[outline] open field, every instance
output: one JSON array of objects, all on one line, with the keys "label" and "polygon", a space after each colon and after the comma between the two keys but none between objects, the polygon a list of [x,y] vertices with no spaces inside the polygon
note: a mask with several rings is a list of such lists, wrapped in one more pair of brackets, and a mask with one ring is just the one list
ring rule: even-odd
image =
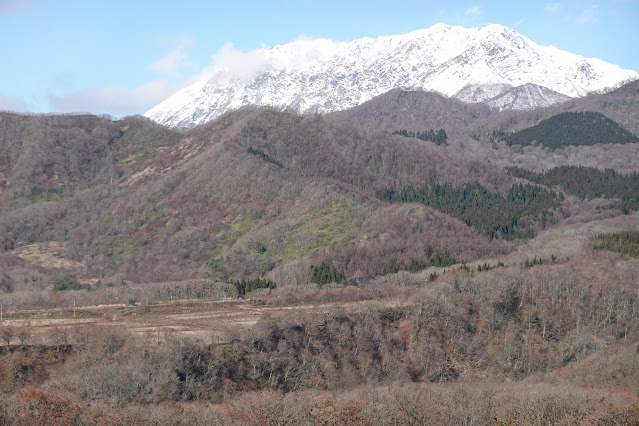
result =
[{"label": "open field", "polygon": [[[366,308],[370,309],[370,301],[279,304],[273,307],[262,300],[214,300],[201,299],[194,301],[180,300],[170,303],[152,303],[138,302],[136,306],[119,304],[88,306],[76,306],[75,310],[66,308],[34,310],[24,310],[5,312],[0,327],[10,327],[30,330],[29,344],[40,345],[53,345],[61,332],[66,336],[66,343],[73,345],[78,330],[86,327],[124,329],[136,339],[142,339],[147,343],[163,344],[168,337],[193,338],[205,344],[225,343],[228,339],[229,334],[236,334],[248,331],[258,322],[292,314],[330,312],[341,308],[356,311],[366,303]],[[396,307],[408,303],[405,301],[389,300],[383,303],[389,307]],[[19,345],[17,337],[12,340],[11,345]]]}]

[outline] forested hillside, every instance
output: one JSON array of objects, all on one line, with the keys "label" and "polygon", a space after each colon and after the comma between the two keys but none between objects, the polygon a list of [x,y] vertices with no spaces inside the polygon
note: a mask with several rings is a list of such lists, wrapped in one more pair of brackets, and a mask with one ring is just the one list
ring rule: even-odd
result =
[{"label": "forested hillside", "polygon": [[101,184],[108,184],[118,181],[139,161],[154,154],[160,147],[175,144],[181,136],[142,117],[132,117],[116,122],[90,115],[31,116],[6,113],[0,113],[0,187],[1,193],[0,208],[13,207],[29,202],[60,200],[71,196],[74,192]]},{"label": "forested hillside", "polygon": [[[526,113],[500,112],[422,92],[392,91],[351,110],[324,116],[252,107],[243,108],[185,132],[174,132],[138,117],[0,115],[0,424],[320,424],[636,424],[639,419],[639,322],[637,238],[639,227],[639,144],[615,122],[635,133],[639,125],[637,84],[610,93]],[[527,127],[539,144],[509,144],[495,136],[519,135]],[[565,145],[576,129],[586,133],[577,139],[597,145]],[[545,132],[552,137],[544,145],[539,138]]]},{"label": "forested hillside", "polygon": [[620,231],[615,233],[599,235],[594,239],[598,242],[594,246],[595,249],[600,250],[607,250],[621,253],[622,255],[634,257],[639,257],[639,232]]},{"label": "forested hillside", "polygon": [[[104,278],[116,273],[126,279],[182,279],[195,275],[237,280],[258,278],[270,273],[280,276],[278,284],[303,282],[311,277],[302,265],[319,264],[323,260],[334,260],[350,279],[374,275],[393,259],[408,263],[411,258],[420,259],[428,245],[448,252],[459,261],[469,261],[480,256],[508,252],[508,247],[481,237],[463,223],[434,213],[416,212],[408,216],[392,206],[379,205],[374,191],[397,183],[419,185],[448,184],[458,186],[476,179],[492,189],[511,179],[507,173],[444,150],[428,142],[394,137],[388,134],[369,135],[357,129],[319,116],[305,117],[273,110],[248,108],[229,115],[186,134],[138,131],[146,122],[134,118],[119,122],[102,121],[101,126],[113,131],[112,147],[103,154],[103,170],[119,170],[112,180],[85,183],[84,188],[64,189],[54,203],[32,196],[9,193],[18,177],[11,179],[5,202],[14,199],[22,205],[0,216],[4,250],[18,248],[18,244],[62,241],[69,259],[83,263],[82,274]],[[48,133],[58,131],[58,124],[43,116],[40,125]],[[406,227],[416,214],[428,218],[416,230]],[[74,128],[77,134],[89,134],[97,124]],[[408,233],[417,233],[419,243],[407,241]],[[295,259],[305,260],[291,269],[286,263]],[[399,257],[393,252],[402,245]],[[35,122],[40,117],[25,117]]]},{"label": "forested hillside", "polygon": [[398,134],[405,137],[411,137],[426,141],[431,141],[437,145],[441,145],[446,143],[447,137],[446,133],[444,129],[440,129],[436,132],[432,129],[421,131],[408,131],[402,128],[402,130],[391,132],[394,134]]}]

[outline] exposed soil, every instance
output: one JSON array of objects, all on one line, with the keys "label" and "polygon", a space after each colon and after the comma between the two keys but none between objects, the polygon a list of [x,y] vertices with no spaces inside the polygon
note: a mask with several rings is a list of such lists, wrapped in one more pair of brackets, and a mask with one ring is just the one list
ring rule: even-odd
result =
[{"label": "exposed soil", "polygon": [[65,269],[80,269],[84,266],[79,262],[64,258],[64,247],[62,243],[53,241],[55,242],[34,243],[21,245],[15,249],[14,254],[26,261],[44,268]]}]

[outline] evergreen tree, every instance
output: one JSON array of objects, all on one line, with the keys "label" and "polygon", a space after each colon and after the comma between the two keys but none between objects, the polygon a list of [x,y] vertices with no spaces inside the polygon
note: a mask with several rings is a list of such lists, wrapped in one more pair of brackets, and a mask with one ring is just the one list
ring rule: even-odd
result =
[{"label": "evergreen tree", "polygon": [[415,138],[426,141],[431,141],[437,145],[441,145],[447,143],[447,135],[444,129],[440,129],[436,132],[432,129],[421,131],[414,132],[403,129],[396,131],[392,132],[392,134],[402,135],[400,136]]},{"label": "evergreen tree", "polygon": [[233,283],[237,290],[240,297],[254,290],[264,288],[273,289],[277,287],[276,283],[261,278],[257,278],[252,280],[248,280],[236,281]]},{"label": "evergreen tree", "polygon": [[329,266],[324,262],[319,266],[311,266],[311,282],[322,285],[335,282],[336,283],[340,282],[345,281],[345,274],[343,270],[337,270],[333,265]]}]

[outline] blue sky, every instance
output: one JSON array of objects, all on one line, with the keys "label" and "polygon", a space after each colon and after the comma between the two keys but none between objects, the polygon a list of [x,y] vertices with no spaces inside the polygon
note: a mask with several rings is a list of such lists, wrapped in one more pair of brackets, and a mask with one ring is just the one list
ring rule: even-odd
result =
[{"label": "blue sky", "polygon": [[245,52],[305,38],[323,37],[346,42],[365,36],[400,34],[431,26],[437,22],[473,27],[496,23],[511,27],[541,45],[550,45],[588,57],[596,57],[629,69],[639,70],[639,0],[490,1],[420,0],[361,0],[179,1],[114,0],[106,1],[0,0],[0,110],[40,112],[78,112],[107,113],[115,116],[142,113],[199,76],[219,58],[221,51]]}]

